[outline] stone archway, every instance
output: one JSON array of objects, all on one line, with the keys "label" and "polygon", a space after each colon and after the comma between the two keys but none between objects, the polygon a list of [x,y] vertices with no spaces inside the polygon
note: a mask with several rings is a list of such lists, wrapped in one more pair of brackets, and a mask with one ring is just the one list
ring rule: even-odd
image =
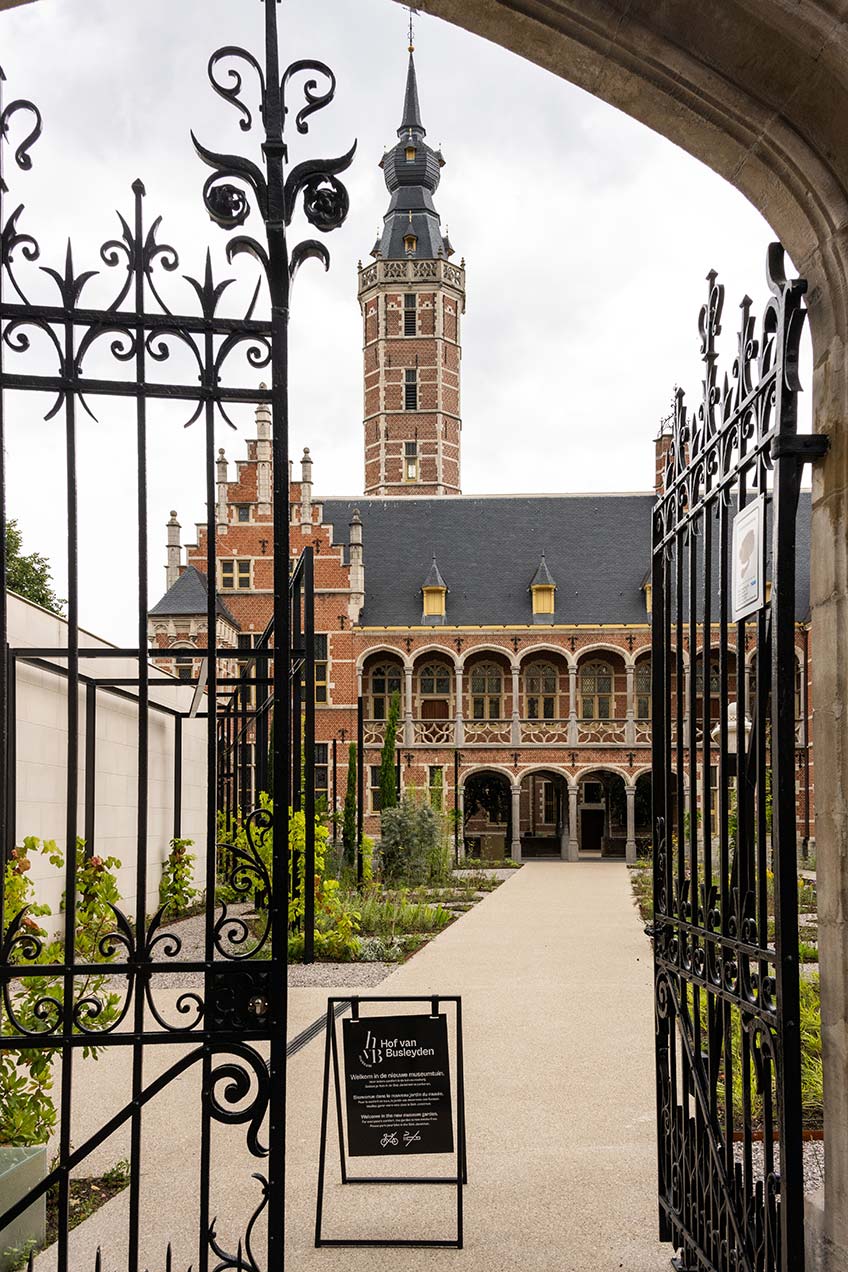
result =
[{"label": "stone archway", "polygon": [[814,352],[813,413],[815,430],[830,436],[830,454],[813,468],[811,604],[813,645],[830,655],[812,662],[813,700],[829,706],[816,716],[816,820],[823,1049],[826,1092],[826,1191],[823,1247],[830,1251],[829,1267],[848,1268],[848,835],[848,631],[848,234],[848,153],[842,122],[848,112],[848,28],[843,7],[832,0],[771,0],[717,0],[705,7],[688,1],[618,0],[421,0],[418,7],[514,51],[638,119],[700,160],[742,192],[775,230],[809,285],[807,298]]}]

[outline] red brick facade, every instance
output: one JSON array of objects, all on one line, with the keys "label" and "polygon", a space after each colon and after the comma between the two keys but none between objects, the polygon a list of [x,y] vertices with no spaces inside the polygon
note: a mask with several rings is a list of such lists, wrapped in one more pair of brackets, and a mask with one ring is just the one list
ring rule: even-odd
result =
[{"label": "red brick facade", "polygon": [[465,263],[457,266],[447,260],[380,260],[359,269],[358,287],[364,334],[364,437],[365,495],[459,494],[461,478],[460,317],[465,307]]}]

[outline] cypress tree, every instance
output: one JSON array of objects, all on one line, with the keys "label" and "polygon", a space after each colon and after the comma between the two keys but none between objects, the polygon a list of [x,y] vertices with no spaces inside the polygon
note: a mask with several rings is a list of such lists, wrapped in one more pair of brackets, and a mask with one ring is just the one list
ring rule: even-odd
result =
[{"label": "cypress tree", "polygon": [[396,772],[396,737],[400,708],[399,694],[395,692],[392,696],[386,726],[384,742],[381,755],[380,774],[380,803],[381,811],[396,807],[398,803],[398,796]]},{"label": "cypress tree", "polygon": [[350,743],[349,750],[346,793],[344,803],[342,836],[344,851],[344,860],[347,865],[354,866],[356,859],[357,812],[357,743]]}]

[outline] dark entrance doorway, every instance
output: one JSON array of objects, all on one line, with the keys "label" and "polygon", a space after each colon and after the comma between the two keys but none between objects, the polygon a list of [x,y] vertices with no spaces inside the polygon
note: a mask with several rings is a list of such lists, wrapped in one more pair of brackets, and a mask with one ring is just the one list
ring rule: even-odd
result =
[{"label": "dark entrance doorway", "polygon": [[511,794],[509,780],[501,773],[488,771],[471,774],[466,780],[464,787],[464,838],[466,855],[487,860],[497,860],[508,856],[511,837]]},{"label": "dark entrance doorway", "polygon": [[583,808],[580,815],[581,823],[580,850],[584,852],[595,852],[600,855],[603,844],[605,817],[604,809]]},{"label": "dark entrance doorway", "polygon": [[561,857],[566,836],[567,805],[567,787],[564,777],[553,771],[539,771],[523,776],[519,803],[520,813],[520,839],[522,859]]}]

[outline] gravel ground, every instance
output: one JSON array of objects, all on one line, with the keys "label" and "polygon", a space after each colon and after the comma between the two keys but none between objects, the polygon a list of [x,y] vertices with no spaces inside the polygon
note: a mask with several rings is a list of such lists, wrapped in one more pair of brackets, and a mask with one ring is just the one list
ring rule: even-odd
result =
[{"label": "gravel ground", "polygon": [[[824,1140],[805,1140],[803,1146],[804,1178],[804,1192],[810,1193],[824,1186]],[[764,1160],[763,1143],[755,1141],[752,1146],[752,1164],[755,1179],[762,1174]],[[735,1161],[742,1162],[742,1144],[737,1142],[734,1146]],[[775,1145],[775,1164],[779,1169],[779,1153]]]},{"label": "gravel ground", "polygon": [[[288,983],[290,987],[336,987],[353,986],[372,987],[380,983],[398,965],[384,962],[360,963],[338,963],[320,962],[310,965],[293,964],[289,966]],[[181,940],[181,948],[176,956],[176,960],[188,962],[203,960],[204,954],[204,937],[205,915],[199,914],[186,919],[164,925],[160,931],[176,935]],[[158,983],[178,989],[197,988],[202,985],[202,974],[194,972],[175,972],[159,979]],[[162,940],[154,952],[154,962],[166,964],[170,961],[165,952],[169,944]],[[249,906],[229,906],[229,916],[240,916],[253,913]],[[119,986],[124,983],[122,978],[115,981]]]},{"label": "gravel ground", "polygon": [[360,987],[374,987],[397,968],[397,964],[377,962],[369,963],[334,963],[322,962],[310,965],[294,964],[290,965],[288,971],[288,987],[326,987],[330,988],[351,986]]}]

